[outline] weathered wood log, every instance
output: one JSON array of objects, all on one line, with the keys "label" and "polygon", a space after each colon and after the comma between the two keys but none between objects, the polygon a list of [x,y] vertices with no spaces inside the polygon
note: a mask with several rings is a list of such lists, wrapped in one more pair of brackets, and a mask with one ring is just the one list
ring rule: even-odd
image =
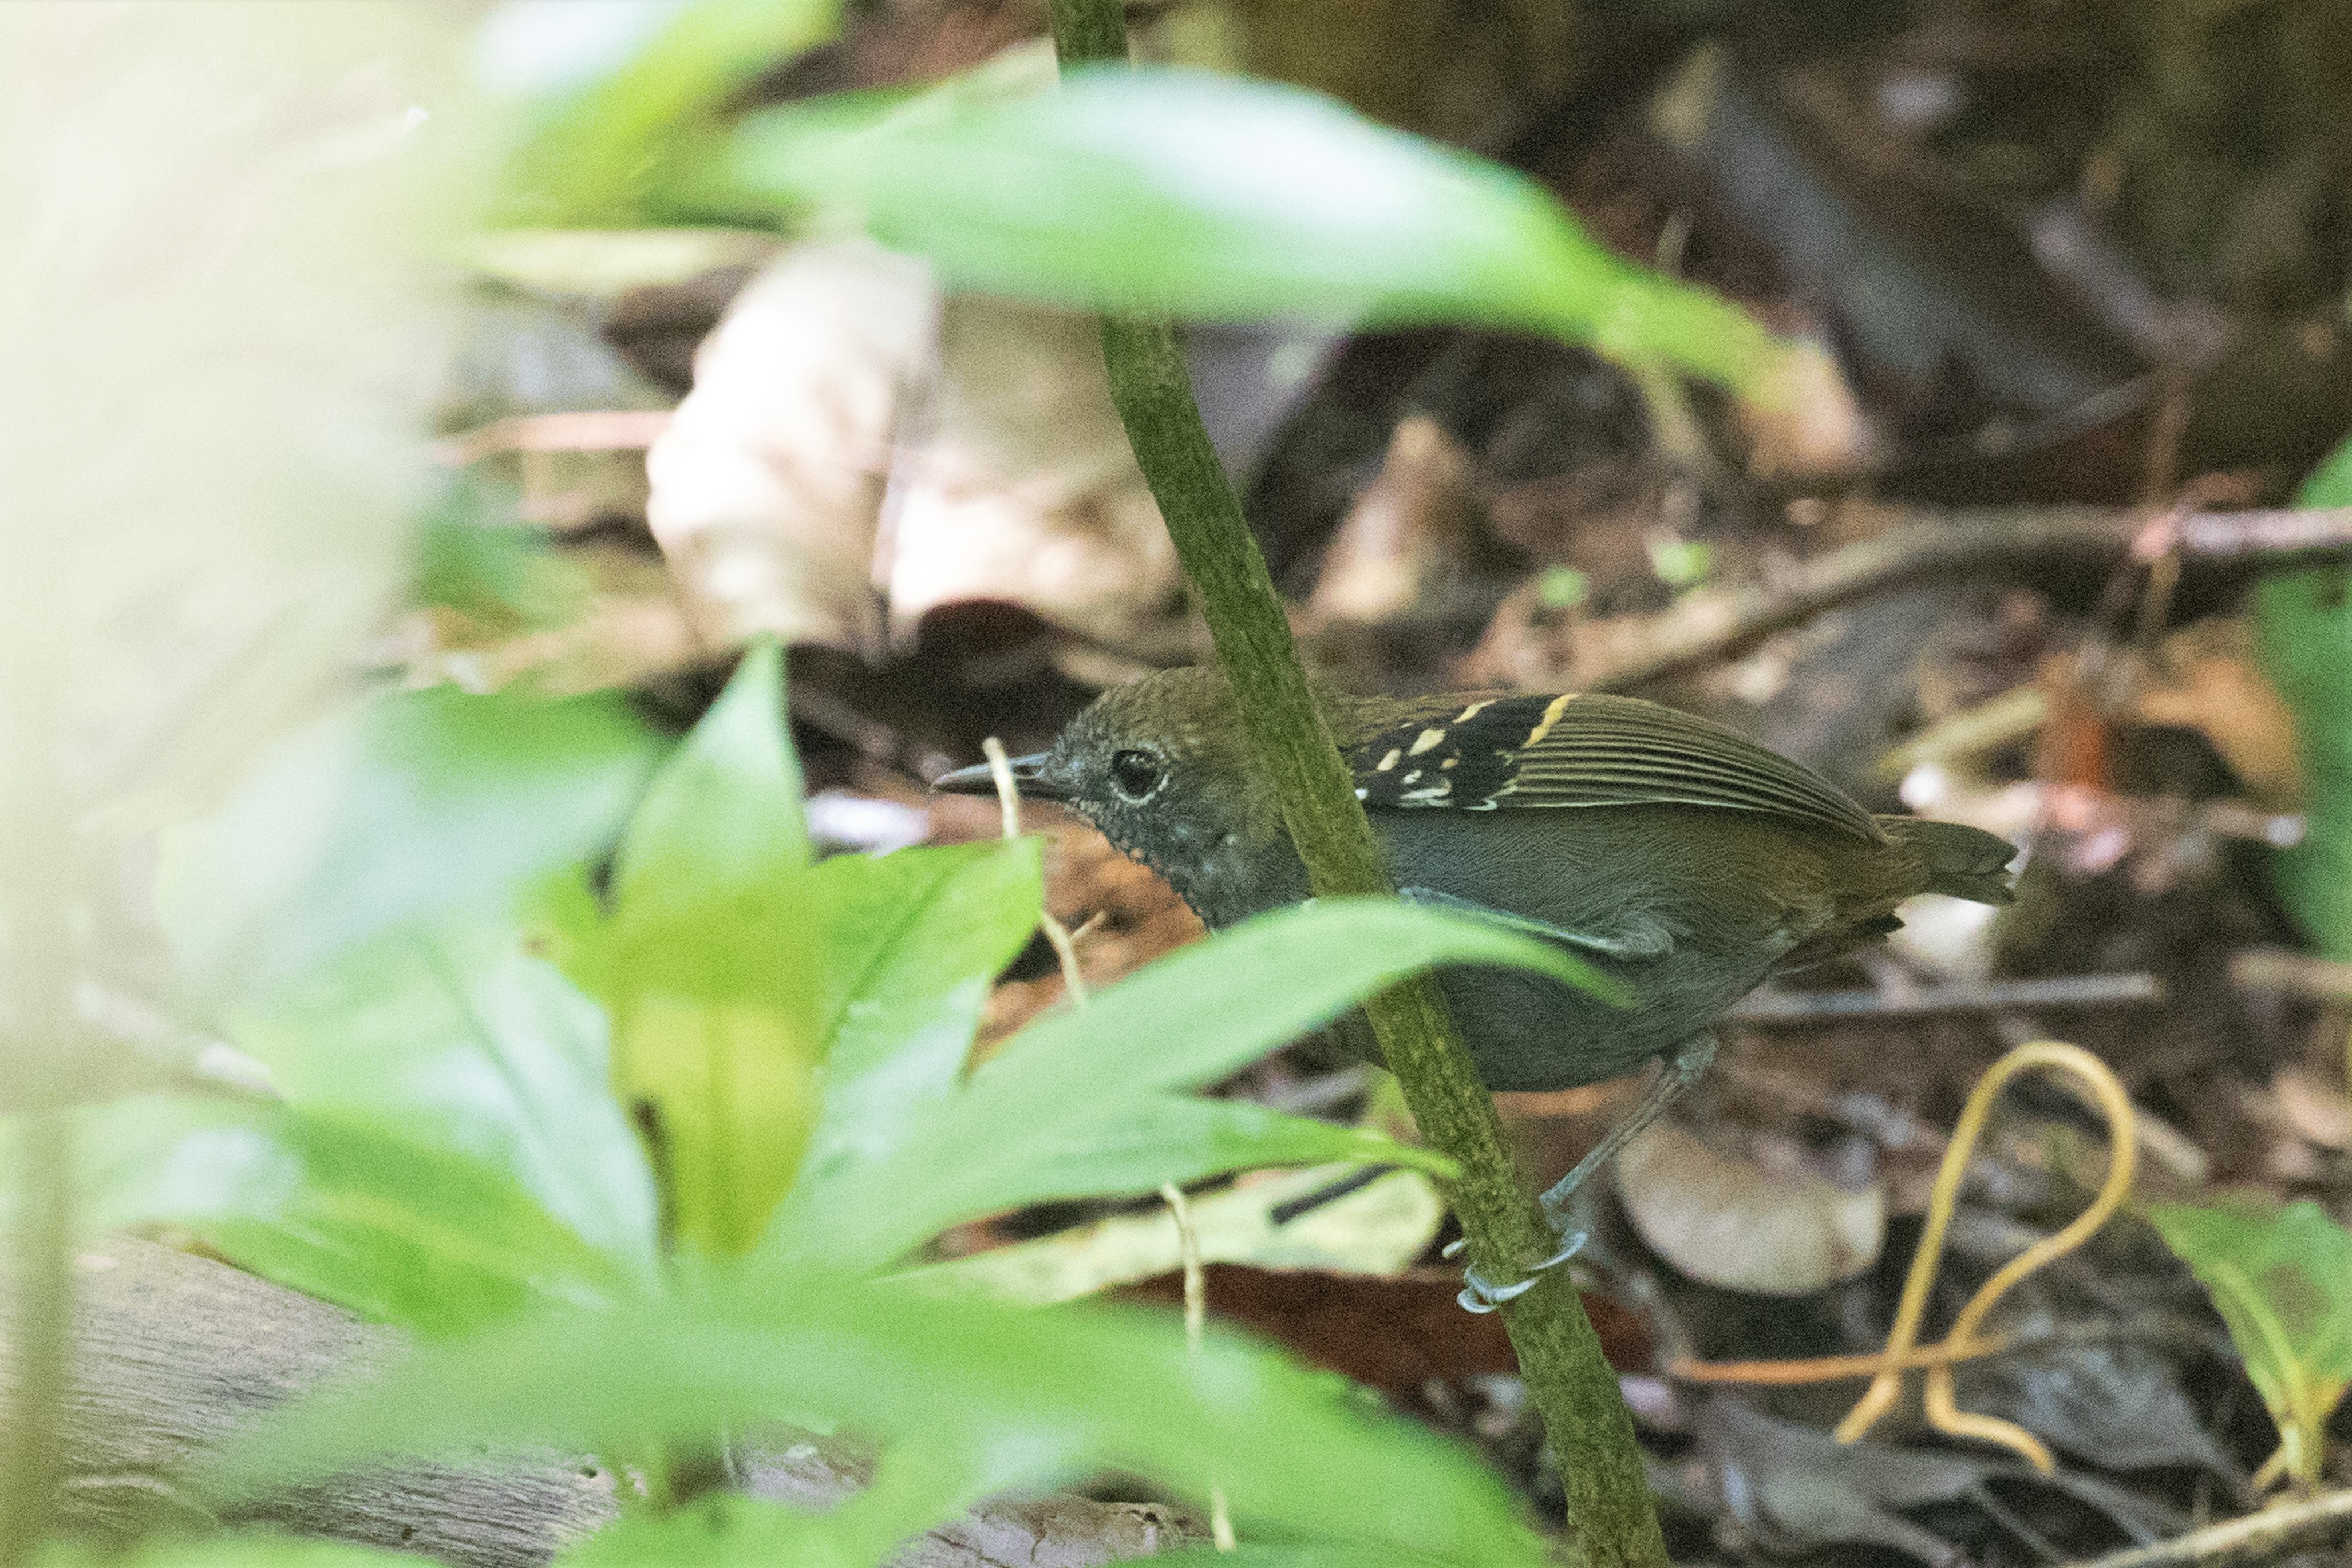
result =
[{"label": "weathered wood log", "polygon": [[[333,1376],[365,1375],[400,1352],[402,1335],[213,1260],[120,1236],[88,1248],[78,1260],[74,1384],[66,1420],[64,1521],[74,1531],[116,1539],[156,1527],[265,1522],[298,1531],[429,1554],[465,1568],[539,1568],[560,1548],[614,1517],[614,1479],[591,1460],[556,1457],[471,1469],[409,1460],[319,1481],[232,1513],[216,1514],[181,1483],[193,1460],[268,1410]],[[1203,1532],[1173,1510],[1059,1496],[988,1504],[909,1544],[898,1568],[1075,1568],[1146,1555]],[[805,1506],[830,1506],[865,1484],[857,1462],[814,1440],[783,1443],[750,1456],[744,1470],[753,1494]]]}]

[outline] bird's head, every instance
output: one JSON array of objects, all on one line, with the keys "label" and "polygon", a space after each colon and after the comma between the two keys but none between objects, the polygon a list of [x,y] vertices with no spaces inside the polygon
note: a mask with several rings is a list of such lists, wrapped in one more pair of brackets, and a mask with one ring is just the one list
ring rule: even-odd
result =
[{"label": "bird's head", "polygon": [[[1271,904],[1304,895],[1303,877],[1283,829],[1276,800],[1247,763],[1246,742],[1230,687],[1221,673],[1208,667],[1160,671],[1105,693],[1067,725],[1048,750],[1013,761],[1013,779],[1024,798],[1064,802],[1125,851],[1160,873],[1209,924],[1217,926]],[[989,768],[981,766],[959,769],[934,781],[936,789],[984,795],[994,789]]]}]

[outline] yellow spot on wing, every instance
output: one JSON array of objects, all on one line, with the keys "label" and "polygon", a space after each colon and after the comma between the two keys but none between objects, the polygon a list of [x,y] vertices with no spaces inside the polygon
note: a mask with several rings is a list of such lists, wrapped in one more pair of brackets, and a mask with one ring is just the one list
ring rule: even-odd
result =
[{"label": "yellow spot on wing", "polygon": [[1464,722],[1473,717],[1486,706],[1490,706],[1497,699],[1488,698],[1475,702],[1465,707],[1454,722],[1458,723]]},{"label": "yellow spot on wing", "polygon": [[1401,749],[1392,747],[1387,753],[1376,765],[1375,771],[1388,771],[1393,768],[1402,758],[1402,753]]},{"label": "yellow spot on wing", "polygon": [[1561,716],[1566,707],[1579,694],[1570,693],[1559,695],[1548,706],[1538,724],[1531,730],[1523,745],[1522,749],[1530,749],[1539,745]]},{"label": "yellow spot on wing", "polygon": [[1444,742],[1448,730],[1442,727],[1432,727],[1422,730],[1407,752],[1408,756],[1418,757]]}]

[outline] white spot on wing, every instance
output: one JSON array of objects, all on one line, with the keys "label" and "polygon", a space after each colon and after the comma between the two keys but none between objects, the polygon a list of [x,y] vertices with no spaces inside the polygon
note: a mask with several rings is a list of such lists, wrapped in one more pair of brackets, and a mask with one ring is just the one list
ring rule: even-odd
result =
[{"label": "white spot on wing", "polygon": [[1412,757],[1418,757],[1444,742],[1447,733],[1446,729],[1440,727],[1430,727],[1423,730],[1415,739],[1406,754]]}]

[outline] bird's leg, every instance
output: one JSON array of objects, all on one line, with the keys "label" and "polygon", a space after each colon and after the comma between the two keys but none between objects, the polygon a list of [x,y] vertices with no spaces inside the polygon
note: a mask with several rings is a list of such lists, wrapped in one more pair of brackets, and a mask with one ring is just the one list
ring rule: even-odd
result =
[{"label": "bird's leg", "polygon": [[[1465,1286],[1458,1300],[1466,1310],[1487,1313],[1532,1287],[1538,1275],[1574,1256],[1587,1241],[1587,1234],[1570,1228],[1567,1206],[1577,1189],[1622,1148],[1672,1107],[1701,1077],[1716,1055],[1718,1041],[1711,1032],[1702,1032],[1677,1047],[1635,1107],[1565,1176],[1540,1197],[1541,1207],[1562,1244],[1552,1256],[1528,1269],[1527,1277],[1507,1285],[1490,1284],[1474,1269],[1465,1270]],[[1457,1255],[1463,1244],[1457,1241],[1445,1249],[1448,1258]]]},{"label": "bird's leg", "polygon": [[1564,1234],[1568,1229],[1567,1208],[1573,1193],[1602,1165],[1667,1111],[1692,1088],[1712,1062],[1718,1048],[1715,1034],[1704,1031],[1677,1046],[1642,1099],[1570,1173],[1541,1196],[1540,1203],[1555,1228]]}]

